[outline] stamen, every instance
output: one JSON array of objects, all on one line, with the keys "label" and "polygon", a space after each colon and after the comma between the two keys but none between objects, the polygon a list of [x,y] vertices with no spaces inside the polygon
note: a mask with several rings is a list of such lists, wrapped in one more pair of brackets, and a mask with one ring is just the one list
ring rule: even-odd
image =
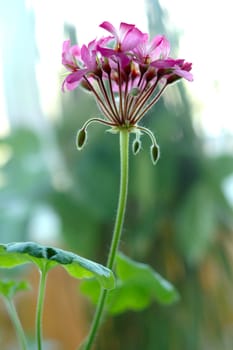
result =
[{"label": "stamen", "polygon": [[[154,104],[158,101],[166,87],[167,87],[167,83],[164,84],[164,85],[158,93],[151,101],[150,103],[145,106],[145,107],[139,115],[135,115],[135,116],[131,122],[136,123],[152,108]],[[143,108],[143,105],[142,106]]]},{"label": "stamen", "polygon": [[109,97],[104,84],[102,78],[98,78],[97,81],[100,89],[107,104],[110,109],[112,114],[114,118],[113,119],[117,122],[121,121],[120,120],[117,110],[114,110],[114,105],[113,107],[110,101]]},{"label": "stamen", "polygon": [[122,92],[122,79],[120,65],[118,60],[117,65],[118,70],[119,88],[119,112],[120,118],[122,122],[124,121],[123,110]]},{"label": "stamen", "polygon": [[135,123],[136,117],[138,113],[145,104],[149,99],[152,95],[156,89],[159,81],[158,78],[151,87],[147,88],[149,85],[149,83],[146,84],[144,88],[141,92],[136,101],[131,112],[130,117],[131,122]]},{"label": "stamen", "polygon": [[98,93],[94,87],[90,82],[86,76],[85,74],[84,77],[84,78],[88,85],[91,90],[95,96],[96,97],[96,101],[98,105],[103,113],[107,118],[108,119],[112,122],[116,122],[115,116],[113,115],[112,114],[111,110],[108,109]]}]

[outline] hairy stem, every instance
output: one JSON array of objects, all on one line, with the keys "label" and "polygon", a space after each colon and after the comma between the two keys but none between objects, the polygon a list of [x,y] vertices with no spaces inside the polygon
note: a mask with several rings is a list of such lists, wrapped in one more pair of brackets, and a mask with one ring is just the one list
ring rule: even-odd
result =
[{"label": "hairy stem", "polygon": [[[116,256],[122,231],[127,199],[128,185],[128,159],[129,137],[129,131],[126,129],[120,129],[120,162],[121,166],[120,171],[120,187],[118,205],[116,218],[110,250],[107,263],[107,267],[110,269],[113,269],[116,258]],[[105,304],[108,291],[102,288],[96,310],[90,331],[86,342],[83,348],[85,350],[90,350],[92,346],[99,328],[103,314]]]}]

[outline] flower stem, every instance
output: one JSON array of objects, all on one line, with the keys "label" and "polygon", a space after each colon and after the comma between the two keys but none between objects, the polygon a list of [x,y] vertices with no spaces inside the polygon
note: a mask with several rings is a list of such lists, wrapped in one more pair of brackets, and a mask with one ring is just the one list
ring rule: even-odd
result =
[{"label": "flower stem", "polygon": [[[112,270],[115,262],[122,230],[127,199],[128,187],[128,160],[129,138],[129,130],[121,128],[120,133],[120,165],[121,163],[120,172],[120,187],[118,205],[116,219],[113,234],[110,250],[107,263],[107,267]],[[86,342],[84,346],[83,350],[90,350],[95,339],[97,332],[99,328],[104,309],[105,304],[108,291],[102,288],[96,310],[90,331]]]},{"label": "flower stem", "polygon": [[45,293],[46,281],[48,271],[45,265],[43,267],[40,271],[39,291],[37,303],[36,318],[36,334],[37,350],[42,350],[42,315],[44,300]]},{"label": "flower stem", "polygon": [[8,312],[13,323],[17,334],[20,345],[21,350],[26,350],[27,348],[26,337],[19,318],[13,302],[11,299],[5,298],[6,305],[8,310]]}]

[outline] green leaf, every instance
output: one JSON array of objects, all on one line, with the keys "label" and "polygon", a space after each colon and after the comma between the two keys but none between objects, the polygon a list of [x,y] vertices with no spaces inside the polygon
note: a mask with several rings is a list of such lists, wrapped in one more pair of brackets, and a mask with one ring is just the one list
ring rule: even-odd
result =
[{"label": "green leaf", "polygon": [[0,267],[5,268],[9,268],[28,263],[33,263],[37,265],[39,269],[42,269],[45,265],[47,270],[48,270],[58,265],[62,266],[73,278],[91,278],[95,277],[105,290],[114,288],[115,280],[112,271],[101,265],[92,261],[88,260],[73,253],[58,248],[43,246],[33,242],[16,242],[18,243],[0,244]]},{"label": "green leaf", "polygon": [[[122,254],[118,254],[117,258],[116,267],[117,282],[116,287],[108,293],[107,306],[108,311],[113,314],[118,314],[128,310],[139,311],[149,306],[154,300],[161,304],[170,304],[178,300],[179,297],[177,292],[170,282],[166,280],[156,272],[148,265],[136,262],[130,259]],[[90,280],[81,283],[81,292],[86,295],[96,304],[100,292],[100,288],[94,280]]]},{"label": "green leaf", "polygon": [[30,288],[30,287],[27,281],[21,281],[7,280],[4,280],[0,281],[0,294],[9,299],[13,298],[13,297],[17,292],[22,291],[29,290]]},{"label": "green leaf", "polygon": [[[94,279],[88,279],[90,280],[85,280],[81,282],[79,286],[81,293],[88,297],[90,299],[92,303],[96,305],[97,304],[100,293],[100,286],[96,280]],[[118,286],[114,287],[117,288],[117,287]],[[108,297],[109,299],[109,294]]]},{"label": "green leaf", "polygon": [[117,275],[122,282],[133,283],[137,284],[141,288],[145,290],[152,300],[154,299],[163,304],[169,304],[174,302],[178,300],[178,294],[172,284],[165,279],[154,270],[148,265],[143,263],[136,262],[121,253],[117,257]]}]

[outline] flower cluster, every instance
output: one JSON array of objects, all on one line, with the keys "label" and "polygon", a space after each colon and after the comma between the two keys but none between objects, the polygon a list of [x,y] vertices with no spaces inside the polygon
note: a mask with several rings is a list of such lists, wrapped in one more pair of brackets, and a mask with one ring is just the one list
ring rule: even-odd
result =
[{"label": "flower cluster", "polygon": [[104,22],[99,26],[110,33],[110,35],[92,41],[86,46],[71,45],[69,39],[63,43],[62,62],[69,72],[64,81],[62,87],[63,90],[72,90],[80,85],[89,91],[93,93],[100,110],[104,117],[103,119],[95,118],[88,121],[82,131],[80,139],[84,140],[87,124],[93,121],[99,121],[114,128],[120,128],[125,127],[132,131],[139,130],[147,132],[152,139],[153,144],[155,141],[151,132],[144,128],[138,126],[138,123],[152,106],[156,103],[165,89],[168,85],[183,78],[192,81],[192,75],[190,72],[193,64],[187,62],[183,59],[174,59],[169,56],[170,50],[170,45],[165,36],[159,34],[150,41],[148,33],[143,33],[134,25],[125,23],[121,23],[118,31],[110,22]]}]

